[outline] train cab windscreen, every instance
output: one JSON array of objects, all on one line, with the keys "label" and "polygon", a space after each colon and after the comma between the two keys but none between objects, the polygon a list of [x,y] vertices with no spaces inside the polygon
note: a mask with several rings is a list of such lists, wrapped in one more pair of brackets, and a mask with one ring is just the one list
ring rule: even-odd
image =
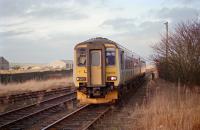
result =
[{"label": "train cab windscreen", "polygon": [[79,48],[77,52],[77,59],[78,57],[77,62],[78,66],[86,66],[86,49],[84,48]]},{"label": "train cab windscreen", "polygon": [[107,66],[114,65],[115,65],[115,48],[106,48],[106,64]]}]

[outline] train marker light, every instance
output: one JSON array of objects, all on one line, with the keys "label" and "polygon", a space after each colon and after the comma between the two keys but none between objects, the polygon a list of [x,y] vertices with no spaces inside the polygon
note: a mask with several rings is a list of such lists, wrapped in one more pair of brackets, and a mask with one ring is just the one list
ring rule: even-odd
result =
[{"label": "train marker light", "polygon": [[77,77],[76,80],[79,81],[86,81],[86,77]]},{"label": "train marker light", "polygon": [[107,77],[107,80],[110,81],[116,81],[117,79],[117,77],[115,76],[111,76]]}]

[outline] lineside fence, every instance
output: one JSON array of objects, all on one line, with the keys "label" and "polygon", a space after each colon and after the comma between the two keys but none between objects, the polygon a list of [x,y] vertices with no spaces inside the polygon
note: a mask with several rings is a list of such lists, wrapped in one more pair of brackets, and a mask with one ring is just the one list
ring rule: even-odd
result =
[{"label": "lineside fence", "polygon": [[53,78],[59,78],[67,76],[71,76],[73,71],[72,69],[70,70],[61,70],[49,71],[35,72],[31,72],[15,73],[10,74],[8,73],[0,74],[0,83],[5,84],[13,82],[17,82],[18,83],[23,82],[29,80],[45,80]]}]

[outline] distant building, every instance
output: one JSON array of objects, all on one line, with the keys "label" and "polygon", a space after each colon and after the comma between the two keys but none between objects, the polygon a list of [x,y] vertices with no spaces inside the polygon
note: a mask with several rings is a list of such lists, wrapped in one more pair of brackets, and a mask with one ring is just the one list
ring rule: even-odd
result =
[{"label": "distant building", "polygon": [[59,61],[55,61],[49,64],[50,67],[56,69],[72,69],[73,67],[73,61],[71,60],[57,60]]},{"label": "distant building", "polygon": [[71,60],[63,60],[66,64],[66,69],[73,69],[73,61]]},{"label": "distant building", "polygon": [[9,70],[9,63],[4,57],[0,57],[0,70]]}]

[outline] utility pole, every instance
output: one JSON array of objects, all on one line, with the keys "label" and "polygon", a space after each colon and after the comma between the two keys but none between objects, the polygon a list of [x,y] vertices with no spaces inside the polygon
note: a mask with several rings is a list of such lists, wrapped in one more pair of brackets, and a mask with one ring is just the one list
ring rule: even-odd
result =
[{"label": "utility pole", "polygon": [[168,22],[163,23],[166,25],[166,76],[165,76],[167,80],[169,75],[167,74],[169,74],[168,70],[169,72],[168,66],[169,68],[168,63]]},{"label": "utility pole", "polygon": [[166,25],[166,59],[168,62],[168,22],[163,23]]}]

